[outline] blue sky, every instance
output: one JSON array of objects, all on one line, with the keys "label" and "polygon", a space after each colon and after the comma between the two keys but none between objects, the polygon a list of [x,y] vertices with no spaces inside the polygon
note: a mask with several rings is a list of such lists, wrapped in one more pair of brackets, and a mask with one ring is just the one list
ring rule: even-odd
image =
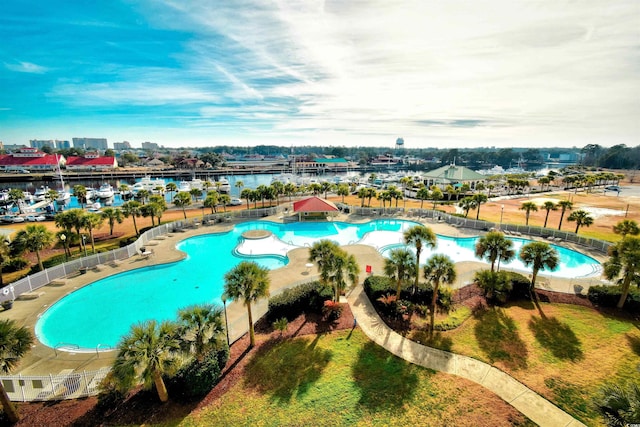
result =
[{"label": "blue sky", "polygon": [[7,144],[28,143],[28,139],[70,139],[74,137],[107,137],[110,143],[128,140],[135,146],[147,140],[167,146],[254,145],[262,144],[299,145],[390,146],[402,136],[407,147],[539,146],[544,147],[627,144],[640,145],[640,1],[634,0],[573,2],[373,0],[353,1],[331,0],[234,1],[188,0],[143,1],[4,0],[0,5],[0,140]]}]

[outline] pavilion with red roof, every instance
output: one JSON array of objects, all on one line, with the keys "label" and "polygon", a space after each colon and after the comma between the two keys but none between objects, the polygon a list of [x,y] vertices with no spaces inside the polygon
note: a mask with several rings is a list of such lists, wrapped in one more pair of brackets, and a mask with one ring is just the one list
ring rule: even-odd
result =
[{"label": "pavilion with red roof", "polygon": [[316,196],[313,196],[293,203],[293,212],[298,214],[299,220],[306,219],[324,219],[328,216],[335,216],[339,210],[334,203],[331,202]]}]

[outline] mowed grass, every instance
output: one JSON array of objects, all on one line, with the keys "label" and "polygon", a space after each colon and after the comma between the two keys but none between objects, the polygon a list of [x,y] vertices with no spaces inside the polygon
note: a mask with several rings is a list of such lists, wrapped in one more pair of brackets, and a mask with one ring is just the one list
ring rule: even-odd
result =
[{"label": "mowed grass", "polygon": [[445,341],[444,347],[456,353],[467,355],[492,364],[510,374],[572,415],[589,425],[599,425],[602,421],[592,401],[602,386],[608,382],[640,383],[640,323],[627,319],[604,314],[586,307],[560,304],[541,304],[542,313],[531,303],[523,302],[485,311],[469,319],[458,329],[442,333],[435,345]]},{"label": "mowed grass", "polygon": [[240,425],[263,426],[320,426],[355,425],[404,426],[408,425],[435,426],[449,425],[468,426],[534,425],[516,410],[496,396],[477,385],[463,379],[429,370],[410,364],[392,355],[370,341],[357,329],[352,332],[346,331],[279,342],[261,349],[249,361],[245,377],[213,404],[183,420],[181,426],[217,426]]}]

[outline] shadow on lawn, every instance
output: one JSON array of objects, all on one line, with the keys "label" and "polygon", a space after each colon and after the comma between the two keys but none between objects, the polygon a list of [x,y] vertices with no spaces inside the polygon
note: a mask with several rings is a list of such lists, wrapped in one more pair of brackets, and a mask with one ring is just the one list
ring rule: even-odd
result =
[{"label": "shadow on lawn", "polygon": [[552,352],[554,356],[560,359],[567,359],[572,361],[581,360],[584,356],[582,349],[582,344],[568,324],[560,321],[554,317],[544,317],[542,318],[532,317],[529,322],[529,327],[534,334],[536,339],[543,347]]},{"label": "shadow on lawn", "polygon": [[361,394],[359,403],[372,411],[383,410],[401,410],[406,402],[411,400],[414,394],[418,380],[416,370],[420,368],[394,356],[374,343],[368,342],[359,350],[357,360],[352,368],[352,375],[356,385],[360,390]]},{"label": "shadow on lawn", "polygon": [[474,329],[475,334],[479,347],[486,355],[492,363],[498,361],[502,362],[505,366],[514,370],[527,368],[528,351],[525,344],[519,335],[517,326],[513,319],[507,315],[503,309],[495,307],[478,313],[474,316],[478,317],[478,322]]},{"label": "shadow on lawn", "polygon": [[640,356],[640,338],[631,335],[627,333],[626,337],[633,351],[639,356]]},{"label": "shadow on lawn", "polygon": [[273,400],[283,403],[289,402],[294,395],[302,395],[308,392],[309,388],[318,380],[332,357],[332,351],[316,348],[320,336],[316,335],[313,340],[301,338],[284,342],[278,345],[265,345],[259,349],[248,363],[246,369],[245,385],[257,389],[261,392],[271,394]]}]

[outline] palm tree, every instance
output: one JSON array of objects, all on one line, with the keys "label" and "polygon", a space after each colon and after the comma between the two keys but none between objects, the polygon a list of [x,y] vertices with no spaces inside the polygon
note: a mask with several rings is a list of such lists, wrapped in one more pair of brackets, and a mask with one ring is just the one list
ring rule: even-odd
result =
[{"label": "palm tree", "polygon": [[122,338],[118,346],[118,354],[114,364],[113,370],[119,378],[133,376],[141,380],[146,389],[154,385],[162,403],[167,402],[169,397],[162,375],[171,375],[178,369],[180,360],[180,341],[178,337],[178,325],[173,322],[165,321],[159,324],[154,320],[149,320],[132,326],[129,334]]},{"label": "palm tree", "polygon": [[342,203],[344,203],[345,196],[349,195],[349,186],[346,184],[339,184],[336,190],[336,193],[337,195],[342,197]]},{"label": "palm tree", "polygon": [[415,272],[416,270],[413,292],[418,288],[419,274],[416,273],[420,271],[419,265],[421,252],[424,244],[425,245],[430,248],[436,247],[436,235],[431,229],[422,225],[416,225],[405,231],[403,237],[406,244],[414,246],[416,250],[416,263]]},{"label": "palm tree", "polygon": [[573,212],[569,215],[567,219],[572,222],[575,221],[576,225],[575,233],[577,234],[580,227],[584,226],[588,227],[593,224],[594,220],[593,217],[586,211],[581,209]]},{"label": "palm tree", "polygon": [[478,193],[473,195],[473,199],[477,208],[476,220],[479,220],[479,216],[480,210],[481,205],[487,202],[488,200],[488,196],[482,193]]},{"label": "palm tree", "polygon": [[433,336],[436,305],[440,283],[447,284],[452,284],[456,278],[455,266],[453,262],[447,255],[437,254],[431,257],[427,262],[424,268],[424,278],[432,284],[433,293],[430,312],[429,336]]},{"label": "palm tree", "polygon": [[632,235],[634,236],[640,234],[640,228],[635,220],[631,220],[626,219],[617,223],[613,228],[614,233],[619,234],[624,238],[628,235]]},{"label": "palm tree", "polygon": [[385,274],[391,278],[396,280],[396,301],[400,300],[401,296],[401,291],[403,282],[407,282],[413,278],[415,274],[415,263],[414,254],[409,250],[402,248],[398,248],[390,251],[389,258],[385,258],[384,269]]},{"label": "palm tree", "polygon": [[[4,319],[0,321],[0,373],[6,375],[17,366],[19,362],[31,348],[34,341],[33,336],[28,327],[17,327],[15,320]],[[9,398],[2,381],[0,381],[0,400],[4,412],[9,420],[9,422],[13,424],[19,421],[19,415]]]},{"label": "palm tree", "polygon": [[473,198],[474,197],[466,196],[459,201],[458,206],[464,210],[465,214],[465,218],[467,218],[470,210],[476,208],[476,203]]},{"label": "palm tree", "polygon": [[526,225],[528,226],[531,211],[536,212],[537,212],[538,208],[536,204],[532,202],[525,202],[521,204],[520,210],[524,210],[526,214]]},{"label": "palm tree", "polygon": [[610,257],[603,265],[604,275],[607,279],[611,280],[621,275],[621,296],[617,304],[617,308],[621,309],[623,307],[628,295],[631,282],[634,280],[640,266],[640,238],[633,236],[625,236],[623,240],[610,247],[609,252]]},{"label": "palm tree", "polygon": [[321,278],[321,282],[327,285],[331,285],[334,291],[334,302],[338,302],[341,292],[346,288],[347,280],[353,285],[357,282],[359,271],[359,267],[355,258],[353,255],[348,254],[335,243],[327,239],[323,239],[314,243],[310,250],[309,261],[317,263]]},{"label": "palm tree", "polygon": [[78,246],[79,244],[79,253],[81,253],[83,248],[84,242],[80,237],[83,226],[84,216],[88,213],[81,209],[74,208],[64,212],[69,217],[65,220],[74,226],[73,227],[79,239]]},{"label": "palm tree", "polygon": [[626,387],[620,384],[608,384],[601,390],[600,395],[594,402],[605,419],[608,426],[629,426],[636,425],[640,420],[640,386],[636,383],[628,383]]},{"label": "palm tree", "polygon": [[87,213],[83,218],[83,226],[89,233],[91,241],[92,251],[95,254],[95,249],[94,230],[95,230],[101,227],[103,223],[105,218],[101,215],[97,213]]},{"label": "palm tree", "polygon": [[191,205],[191,195],[187,192],[178,192],[175,197],[173,203],[174,201],[175,206],[180,207],[181,207],[183,211],[184,219],[188,218],[187,217],[186,212],[186,207],[190,205]]},{"label": "palm tree", "polygon": [[234,185],[234,187],[238,189],[238,193],[241,194],[242,190],[244,187],[244,182],[242,180],[238,180]]},{"label": "palm tree", "polygon": [[226,206],[227,206],[231,203],[231,199],[229,195],[227,194],[221,194],[219,197],[219,203],[222,204],[223,208],[223,210],[226,214]]},{"label": "palm tree", "polygon": [[558,210],[558,205],[557,205],[552,201],[545,201],[542,207],[546,212],[546,213],[545,219],[543,227],[546,228],[548,219],[550,212],[550,211],[554,211]]},{"label": "palm tree", "polygon": [[433,201],[433,208],[431,209],[435,210],[436,208],[437,201],[442,200],[444,196],[441,189],[437,187],[436,187],[432,189],[430,196]]},{"label": "palm tree", "polygon": [[54,240],[54,235],[52,232],[48,231],[46,227],[42,225],[27,225],[24,230],[20,230],[16,235],[14,241],[17,241],[19,246],[25,248],[31,252],[35,252],[38,262],[39,267],[41,271],[44,269],[40,255],[40,251],[50,246]]},{"label": "palm tree", "polygon": [[71,254],[69,248],[69,246],[74,235],[72,231],[75,225],[76,217],[75,213],[71,212],[74,210],[70,210],[57,213],[54,217],[54,222],[56,227],[64,229],[61,233],[65,235],[63,242],[65,252],[69,257]]},{"label": "palm tree", "polygon": [[113,229],[116,222],[119,224],[123,223],[124,216],[121,209],[110,207],[105,207],[101,213],[102,217],[108,221],[110,229],[110,235],[113,235]]},{"label": "palm tree", "polygon": [[20,214],[22,214],[22,208],[21,203],[24,199],[24,193],[22,190],[14,188],[15,189],[10,189],[8,193],[8,201],[9,201],[15,204],[18,208]]},{"label": "palm tree", "polygon": [[87,190],[85,186],[83,185],[78,184],[73,186],[73,193],[77,200],[81,205],[81,208],[84,208],[84,205],[87,201]]},{"label": "palm tree", "polygon": [[210,208],[212,214],[217,212],[216,207],[219,201],[218,198],[218,193],[214,191],[209,191],[211,192],[208,192],[206,197],[203,203],[203,206],[206,207]]},{"label": "palm tree", "polygon": [[2,272],[4,266],[10,259],[10,251],[9,240],[0,241],[0,287],[4,287],[4,282]]},{"label": "palm tree", "polygon": [[519,256],[522,261],[527,267],[532,266],[532,275],[530,287],[530,292],[533,296],[533,291],[539,271],[547,269],[552,271],[558,267],[559,261],[559,256],[556,250],[551,247],[547,242],[532,242],[522,246]]},{"label": "palm tree", "polygon": [[261,266],[254,262],[246,261],[242,261],[231,270],[225,274],[224,294],[233,301],[242,300],[247,309],[249,325],[250,341],[250,347],[255,346],[255,335],[252,315],[251,304],[259,299],[268,297],[270,284],[269,275],[269,270]]},{"label": "palm tree", "polygon": [[475,255],[479,258],[486,258],[491,264],[491,270],[493,273],[496,260],[503,262],[508,262],[515,257],[515,252],[513,249],[513,241],[505,237],[503,233],[492,231],[481,237],[475,245]]},{"label": "palm tree", "polygon": [[365,207],[364,206],[365,200],[367,197],[367,189],[365,188],[360,188],[362,189],[358,190],[357,197],[361,199],[361,208]]},{"label": "palm tree", "polygon": [[174,194],[177,190],[178,189],[177,185],[173,182],[169,182],[166,186],[166,191],[170,193],[170,202],[173,203],[173,198]]},{"label": "palm tree", "polygon": [[563,220],[566,210],[571,210],[573,207],[573,203],[567,200],[562,200],[558,202],[558,206],[559,206],[561,210],[561,214],[559,223],[558,230],[561,230],[561,228]]},{"label": "palm tree", "polygon": [[420,207],[420,209],[423,209],[423,204],[425,199],[426,200],[430,197],[430,193],[428,188],[425,186],[423,186],[418,189],[416,196],[421,202]]},{"label": "palm tree", "polygon": [[132,217],[133,222],[136,236],[139,236],[138,228],[137,227],[136,218],[142,216],[141,207],[141,203],[134,200],[123,203],[121,208],[124,216],[128,218],[128,217]]},{"label": "palm tree", "polygon": [[332,258],[334,254],[340,247],[333,241],[326,239],[321,239],[321,240],[314,242],[310,249],[309,256],[309,261],[317,263],[318,270],[320,273],[320,279],[323,284],[328,285],[331,273],[332,264]]},{"label": "palm tree", "polygon": [[227,344],[226,342],[222,308],[212,304],[206,304],[202,305],[194,305],[178,310],[179,328],[179,334],[186,352],[195,356],[198,361],[202,362],[208,352],[218,349]]},{"label": "palm tree", "polygon": [[252,198],[253,189],[246,188],[242,190],[239,197],[245,199],[247,206],[247,210],[250,209],[250,205],[249,204]]},{"label": "palm tree", "polygon": [[148,190],[144,189],[142,189],[137,192],[136,197],[140,199],[142,204],[145,204],[147,199],[151,194]]}]

